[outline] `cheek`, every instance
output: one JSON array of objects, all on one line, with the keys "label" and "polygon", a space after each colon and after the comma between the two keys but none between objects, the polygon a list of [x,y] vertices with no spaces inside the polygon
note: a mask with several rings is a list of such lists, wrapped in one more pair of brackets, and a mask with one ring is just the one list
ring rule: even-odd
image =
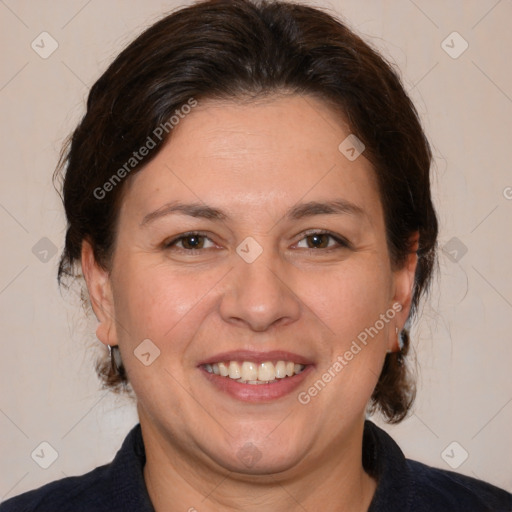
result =
[{"label": "cheek", "polygon": [[[119,325],[118,333],[121,339],[132,347],[147,338],[154,340],[158,346],[176,352],[186,340],[182,339],[184,330],[191,334],[197,326],[197,315],[201,313],[202,305],[210,299],[209,291],[213,293],[215,284],[219,279],[216,272],[198,273],[187,270],[171,270],[163,264],[149,265],[140,258],[125,259],[122,274],[118,274],[114,290],[116,317]],[[168,340],[173,340],[169,345]]]},{"label": "cheek", "polygon": [[[204,294],[201,283],[189,276],[184,276],[177,272],[170,272],[160,265],[149,266],[135,261],[125,261],[122,275],[118,274],[115,283],[114,293],[118,340],[121,348],[122,359],[132,386],[140,402],[145,404],[158,403],[162,400],[173,410],[184,408],[183,397],[176,382],[184,382],[188,366],[184,360],[188,344],[198,328],[197,316],[200,312],[201,298]],[[155,396],[161,397],[155,402]],[[174,389],[174,393],[168,392]]]},{"label": "cheek", "polygon": [[354,338],[362,331],[376,322],[381,314],[385,313],[391,306],[390,271],[386,271],[385,267],[375,260],[369,258],[365,261],[342,264],[337,270],[323,274],[317,274],[314,278],[306,277],[309,291],[306,295],[308,303],[314,307],[316,312],[339,340],[345,340]]},{"label": "cheek", "polygon": [[[299,403],[312,402],[320,419],[324,418],[324,413],[333,417],[335,422],[342,422],[356,411],[360,414],[364,411],[377,382],[384,361],[386,345],[384,341],[389,335],[389,329],[394,329],[392,317],[396,313],[392,309],[389,274],[375,262],[370,266],[347,265],[321,280],[323,292],[319,286],[315,287],[316,293],[309,295],[309,303],[316,306],[315,312],[329,328],[329,335],[324,341],[322,364],[318,367],[318,374],[312,386],[301,390]],[[385,321],[381,320],[383,314],[391,311]]]}]

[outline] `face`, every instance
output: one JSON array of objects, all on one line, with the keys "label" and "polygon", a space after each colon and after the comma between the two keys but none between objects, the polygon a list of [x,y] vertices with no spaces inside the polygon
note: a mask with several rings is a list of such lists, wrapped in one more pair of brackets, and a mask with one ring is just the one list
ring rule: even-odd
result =
[{"label": "face", "polygon": [[393,270],[386,243],[383,213],[373,169],[364,154],[351,161],[337,148],[351,131],[324,103],[311,97],[283,96],[246,104],[215,101],[201,103],[173,129],[172,139],[144,169],[129,179],[120,211],[116,243],[110,274],[101,270],[92,259],[90,248],[84,243],[83,266],[99,325],[98,336],[103,343],[119,344],[125,368],[138,399],[139,416],[144,430],[156,432],[169,447],[204,466],[252,474],[273,471],[303,471],[347,444],[364,420],[365,408],[378,379],[387,349],[396,350],[396,327],[402,328],[408,312],[414,267]]}]

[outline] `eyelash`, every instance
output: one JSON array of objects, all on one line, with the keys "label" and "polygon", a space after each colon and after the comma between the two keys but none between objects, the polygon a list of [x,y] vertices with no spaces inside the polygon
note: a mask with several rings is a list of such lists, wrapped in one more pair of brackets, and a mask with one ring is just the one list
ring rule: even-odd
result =
[{"label": "eyelash", "polygon": [[[327,235],[338,244],[338,246],[325,248],[306,248],[305,250],[312,252],[316,252],[320,251],[325,252],[332,252],[330,251],[346,248],[351,249],[352,247],[349,241],[326,230],[314,230],[303,233],[303,237],[297,243],[310,236],[319,235]],[[163,249],[172,249],[175,244],[189,237],[196,236],[204,237],[211,241],[205,233],[198,231],[190,231],[182,234],[169,241],[163,242]],[[190,254],[198,253],[206,249],[188,249],[177,247],[176,250]]]}]

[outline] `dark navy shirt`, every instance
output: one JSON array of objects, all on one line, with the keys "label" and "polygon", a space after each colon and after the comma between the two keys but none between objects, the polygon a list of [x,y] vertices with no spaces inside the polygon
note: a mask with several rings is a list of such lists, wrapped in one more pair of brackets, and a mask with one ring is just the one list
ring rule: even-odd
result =
[{"label": "dark navy shirt", "polygon": [[[365,421],[363,441],[363,464],[367,472],[377,480],[377,489],[367,512],[512,512],[512,494],[485,482],[453,472],[434,468],[406,459],[398,446],[388,434],[370,421]],[[111,463],[100,467],[82,476],[65,478],[8,500],[0,504],[0,512],[154,512],[143,478],[143,469],[145,462],[145,453],[140,425],[136,425],[131,431]]]}]

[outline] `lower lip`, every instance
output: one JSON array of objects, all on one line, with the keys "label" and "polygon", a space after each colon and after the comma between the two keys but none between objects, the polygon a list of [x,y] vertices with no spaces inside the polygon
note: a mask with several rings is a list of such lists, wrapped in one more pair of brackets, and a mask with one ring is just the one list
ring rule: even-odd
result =
[{"label": "lower lip", "polygon": [[209,372],[201,366],[200,368],[207,379],[219,390],[225,392],[232,397],[239,400],[249,402],[269,402],[285,396],[291,393],[300,386],[300,385],[313,369],[313,365],[307,365],[302,372],[291,377],[286,377],[269,384],[260,384],[252,385],[238,382],[228,377],[223,377]]}]

